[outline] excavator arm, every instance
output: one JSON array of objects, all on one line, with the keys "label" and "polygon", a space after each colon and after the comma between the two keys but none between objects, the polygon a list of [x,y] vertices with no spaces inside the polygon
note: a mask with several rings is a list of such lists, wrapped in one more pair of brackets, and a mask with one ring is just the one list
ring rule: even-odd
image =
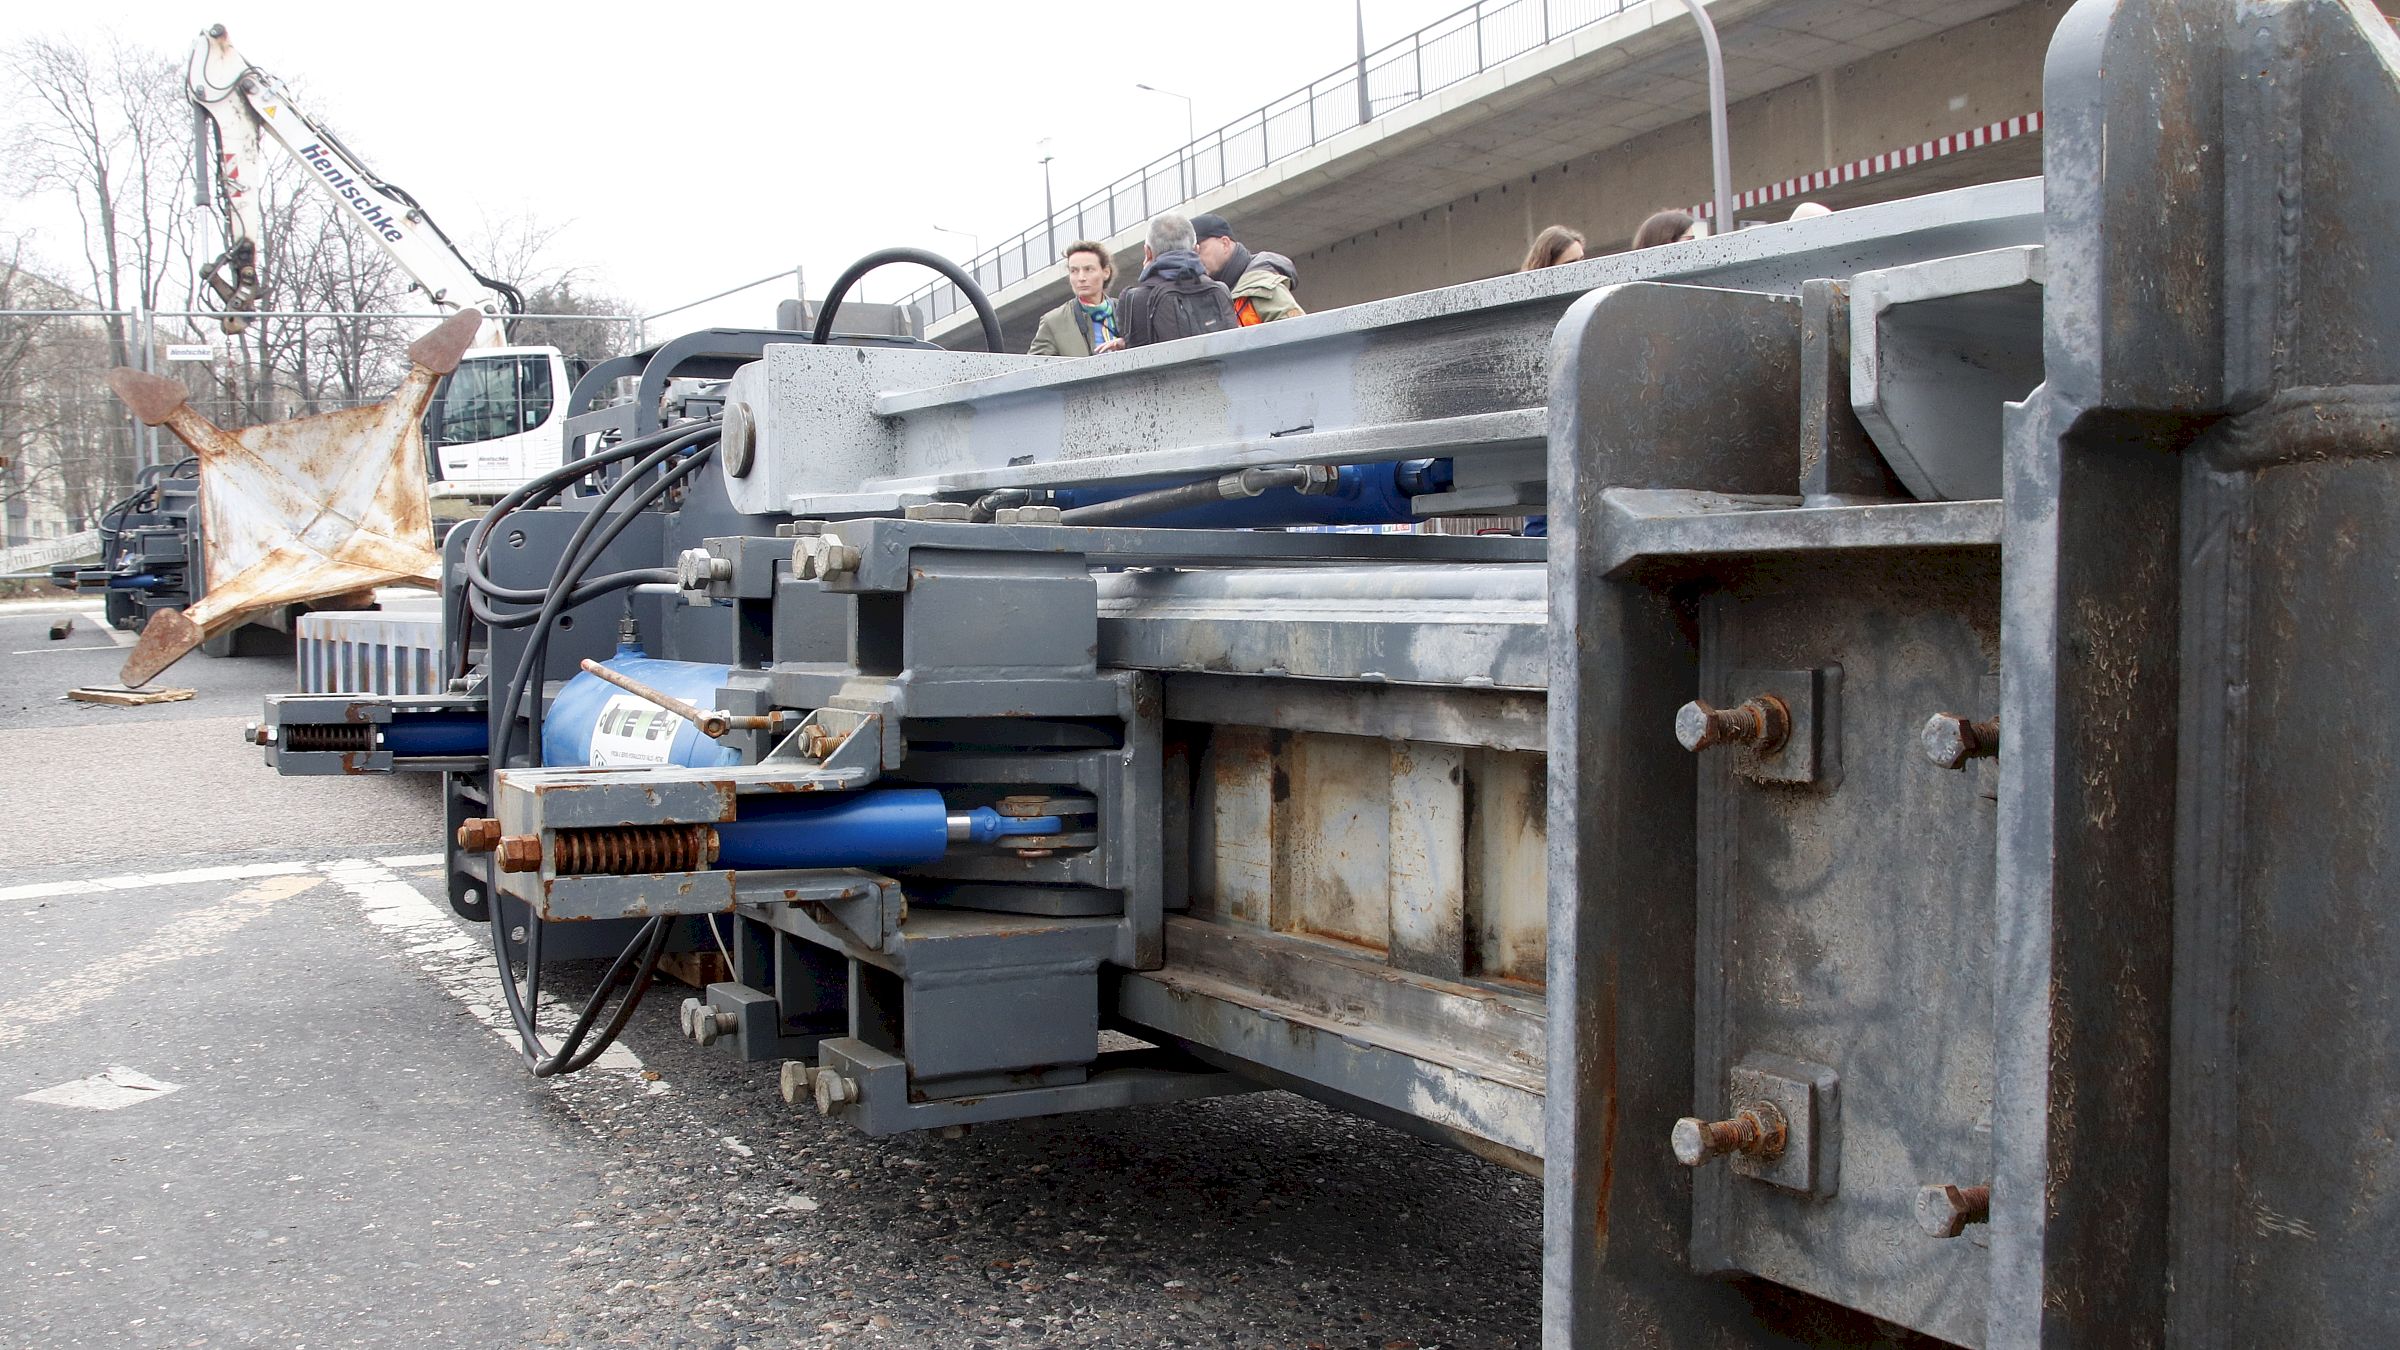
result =
[{"label": "excavator arm", "polygon": [[202,206],[213,181],[226,224],[228,247],[205,269],[203,278],[226,309],[225,332],[242,332],[259,299],[260,213],[253,195],[261,179],[263,146],[271,142],[290,155],[338,208],[388,252],[435,308],[449,314],[472,309],[486,316],[475,346],[506,346],[506,317],[523,309],[516,289],[478,273],[413,196],[369,171],[339,139],[294,106],[283,84],[239,55],[222,25],[213,25],[197,38],[187,70],[187,93],[198,114],[215,127],[216,163],[208,165],[207,137],[196,137]]}]

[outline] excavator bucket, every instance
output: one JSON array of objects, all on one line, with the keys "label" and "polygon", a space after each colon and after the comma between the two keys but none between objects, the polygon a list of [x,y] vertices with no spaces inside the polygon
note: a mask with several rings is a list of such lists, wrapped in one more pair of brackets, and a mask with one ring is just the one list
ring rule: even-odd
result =
[{"label": "excavator bucket", "polygon": [[109,373],[110,386],[142,422],[170,429],[199,459],[205,593],[192,607],[155,613],[126,660],[119,677],[128,687],[143,685],[200,643],[269,608],[391,585],[438,586],[440,564],[429,501],[421,418],[438,379],[455,368],[483,322],[482,314],[464,310],[410,345],[410,371],[391,397],[378,404],[231,431],[216,426],[190,406],[181,382],[120,367]]}]

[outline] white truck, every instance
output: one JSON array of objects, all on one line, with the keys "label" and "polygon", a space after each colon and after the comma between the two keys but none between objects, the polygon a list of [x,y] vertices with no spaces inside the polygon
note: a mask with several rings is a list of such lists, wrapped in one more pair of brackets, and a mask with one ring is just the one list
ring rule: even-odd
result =
[{"label": "white truck", "polygon": [[[263,227],[253,189],[262,177],[261,147],[269,141],[287,152],[354,222],[388,252],[437,311],[477,310],[486,316],[475,346],[436,392],[423,424],[436,509],[490,500],[560,462],[568,397],[578,370],[554,347],[508,345],[508,319],[523,309],[516,289],[477,272],[422,205],[403,189],[373,174],[338,138],[295,107],[284,84],[236,51],[223,25],[212,25],[196,40],[186,75],[189,98],[215,129],[215,162],[200,165],[201,206],[214,182],[229,238],[227,249],[205,269],[204,279],[224,305],[226,332],[242,332],[259,300],[258,260]],[[195,150],[206,161],[209,152],[202,136]]]}]

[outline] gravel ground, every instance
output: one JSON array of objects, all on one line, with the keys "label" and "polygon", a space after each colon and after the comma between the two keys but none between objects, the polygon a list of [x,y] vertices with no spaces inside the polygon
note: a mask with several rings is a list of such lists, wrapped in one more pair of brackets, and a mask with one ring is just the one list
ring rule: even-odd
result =
[{"label": "gravel ground", "polygon": [[[105,681],[118,658],[108,637],[79,629],[73,654],[46,651],[47,614],[0,611],[0,658],[0,804],[17,824],[0,835],[0,888],[259,861],[311,864],[288,897],[239,905],[240,881],[202,878],[102,894],[0,903],[0,955],[18,1031],[0,1030],[0,1262],[18,1291],[0,1345],[136,1344],[1510,1347],[1539,1339],[1539,1185],[1473,1158],[1278,1092],[980,1127],[961,1139],[865,1137],[780,1101],[774,1065],[742,1066],[677,1034],[678,986],[662,986],[628,1032],[640,1068],[535,1084],[488,1027],[489,975],[444,983],[425,930],[396,934],[327,861],[438,849],[438,799],[423,779],[281,780],[233,732],[289,676],[284,659],[190,660],[166,679],[200,689],[193,703],[106,710],[58,702],[64,684]],[[123,1063],[187,1086],[173,1096],[105,1115],[25,1102],[18,1095]],[[395,876],[440,905],[431,870],[417,865]],[[399,1038],[361,1062],[361,1035]]]}]

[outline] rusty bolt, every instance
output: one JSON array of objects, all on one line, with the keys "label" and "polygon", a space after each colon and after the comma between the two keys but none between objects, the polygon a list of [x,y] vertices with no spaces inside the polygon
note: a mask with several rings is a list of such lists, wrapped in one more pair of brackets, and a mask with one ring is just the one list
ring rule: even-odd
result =
[{"label": "rusty bolt", "polygon": [[849,1078],[831,1070],[819,1069],[814,1075],[813,1086],[816,1103],[821,1115],[831,1115],[838,1107],[858,1101],[856,1083]]},{"label": "rusty bolt", "polygon": [[1700,699],[1687,704],[1676,714],[1675,729],[1678,740],[1686,749],[1695,752],[1721,744],[1746,744],[1760,755],[1771,755],[1781,748],[1789,735],[1791,720],[1787,705],[1778,696],[1760,694],[1733,708],[1717,708]]},{"label": "rusty bolt", "polygon": [[738,1027],[737,1015],[704,1004],[692,1014],[691,1037],[702,1047],[710,1046],[722,1037],[731,1035]]},{"label": "rusty bolt", "polygon": [[470,818],[461,823],[456,833],[457,846],[463,851],[471,853],[489,853],[499,845],[502,835],[500,822],[494,818]]},{"label": "rusty bolt", "polygon": [[836,749],[847,739],[845,735],[834,733],[820,723],[811,723],[802,728],[800,747],[803,754],[810,758],[822,760]]},{"label": "rusty bolt", "polygon": [[1693,1168],[1722,1155],[1738,1152],[1766,1160],[1782,1154],[1790,1134],[1784,1114],[1771,1102],[1760,1100],[1743,1104],[1729,1120],[1710,1122],[1692,1116],[1678,1120],[1671,1134],[1671,1144],[1678,1163]]},{"label": "rusty bolt", "polygon": [[1956,1238],[1968,1224],[1987,1222],[1989,1217],[1990,1187],[1981,1185],[1963,1187],[1952,1184],[1935,1184],[1919,1187],[1916,1200],[1916,1214],[1919,1225],[1928,1235],[1938,1238]]},{"label": "rusty bolt", "polygon": [[2000,746],[2000,728],[1998,717],[1975,722],[1956,714],[1942,713],[1931,717],[1921,731],[1921,743],[1926,756],[1939,767],[1954,770],[1962,769],[1969,759],[1997,756]]},{"label": "rusty bolt", "polygon": [[1032,794],[1013,794],[1000,799],[994,806],[996,813],[1004,817],[1024,819],[1050,814],[1048,809],[1051,799],[1045,796]]},{"label": "rusty bolt", "polygon": [[544,859],[540,835],[511,835],[500,838],[497,845],[498,864],[501,871],[513,873],[538,871]]},{"label": "rusty bolt", "polygon": [[244,739],[250,743],[263,747],[272,746],[275,740],[275,732],[273,727],[254,722],[245,725]]},{"label": "rusty bolt", "polygon": [[788,1104],[799,1105],[804,1099],[813,1098],[813,1080],[817,1071],[814,1066],[798,1060],[785,1061],[781,1069],[779,1083],[780,1096]]}]

